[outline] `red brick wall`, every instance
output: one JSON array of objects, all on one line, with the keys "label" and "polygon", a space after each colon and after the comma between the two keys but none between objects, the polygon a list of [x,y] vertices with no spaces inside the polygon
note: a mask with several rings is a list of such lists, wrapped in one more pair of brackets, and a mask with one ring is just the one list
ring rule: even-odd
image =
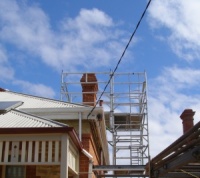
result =
[{"label": "red brick wall", "polygon": [[26,178],[48,178],[46,177],[51,178],[59,178],[60,176],[60,166],[26,166]]},{"label": "red brick wall", "polygon": [[60,166],[58,165],[53,166],[49,165],[50,166],[46,165],[40,165],[42,166],[37,166],[36,171],[36,175],[40,177],[36,177],[39,178],[60,178]]},{"label": "red brick wall", "polygon": [[[32,166],[26,166],[26,178],[60,178],[60,166],[34,166],[30,165]],[[0,178],[2,178],[2,174],[3,168],[4,167],[0,166]]]},{"label": "red brick wall", "polygon": [[[96,102],[96,94],[98,90],[97,79],[94,73],[90,73],[86,74],[83,74],[83,75],[80,81],[81,81],[83,96],[82,95],[83,99],[83,103],[86,103],[84,104],[94,106]],[[92,93],[87,93],[90,92]]]},{"label": "red brick wall", "polygon": [[[100,155],[97,154],[96,148],[94,144],[94,140],[92,139],[92,135],[90,134],[83,134],[82,137],[83,148],[90,153],[93,157],[93,164],[95,165],[99,165],[100,163]],[[82,152],[80,155],[80,178],[88,178],[89,161],[89,160]],[[92,176],[95,177],[95,175]]]},{"label": "red brick wall", "polygon": [[184,134],[191,129],[194,125],[193,120],[194,120],[193,117],[195,113],[192,109],[185,109],[181,115],[180,114],[180,118],[181,118],[183,122],[182,121],[183,125],[183,134]]},{"label": "red brick wall", "polygon": [[36,166],[26,166],[26,178],[41,178],[37,176],[36,175]]},{"label": "red brick wall", "polygon": [[0,167],[0,178],[2,178],[2,173],[3,169],[2,171],[3,167],[1,165]]}]

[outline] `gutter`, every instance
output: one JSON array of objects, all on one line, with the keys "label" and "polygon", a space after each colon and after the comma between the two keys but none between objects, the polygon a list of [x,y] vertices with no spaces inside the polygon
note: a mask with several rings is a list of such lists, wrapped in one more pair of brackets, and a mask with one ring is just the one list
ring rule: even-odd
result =
[{"label": "gutter", "polygon": [[97,128],[97,132],[99,136],[101,145],[102,147],[103,152],[104,156],[104,159],[107,165],[109,165],[109,159],[108,160],[105,158],[109,158],[109,156],[108,152],[107,151],[108,149],[105,144],[104,141],[108,141],[107,140],[102,138],[102,136],[101,131],[102,133],[101,129],[102,127],[100,125],[102,121],[99,121],[95,119],[92,121],[94,121]]},{"label": "gutter", "polygon": [[[100,142],[101,144],[104,157],[104,160],[106,165],[110,165],[109,157],[109,153],[108,151],[109,149],[107,144],[104,143],[107,143],[107,136],[106,131],[105,127],[106,129],[105,119],[105,115],[103,110],[101,106],[100,114],[98,111],[95,113],[98,113],[96,118],[95,119],[91,119],[94,121],[97,128],[97,132],[100,139]],[[103,134],[101,133],[105,133],[105,135]]]}]

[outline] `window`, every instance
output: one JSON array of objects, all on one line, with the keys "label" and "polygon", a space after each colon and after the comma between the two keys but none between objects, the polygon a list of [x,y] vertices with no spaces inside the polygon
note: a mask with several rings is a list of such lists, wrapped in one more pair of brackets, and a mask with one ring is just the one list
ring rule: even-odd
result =
[{"label": "window", "polygon": [[25,167],[23,166],[6,166],[6,173],[5,178],[25,178]]}]

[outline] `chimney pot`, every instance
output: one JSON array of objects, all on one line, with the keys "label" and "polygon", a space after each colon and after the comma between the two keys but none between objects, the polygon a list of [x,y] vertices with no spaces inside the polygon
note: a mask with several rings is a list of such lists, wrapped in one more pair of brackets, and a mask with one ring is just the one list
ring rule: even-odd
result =
[{"label": "chimney pot", "polygon": [[5,89],[1,88],[0,87],[0,92],[2,92],[7,91]]},{"label": "chimney pot", "polygon": [[181,115],[180,116],[181,120],[182,118],[183,130],[183,134],[187,132],[189,130],[194,126],[193,119],[194,121],[193,117],[195,113],[192,109],[185,109]]},{"label": "chimney pot", "polygon": [[99,106],[103,106],[103,100],[100,100],[99,102]]}]

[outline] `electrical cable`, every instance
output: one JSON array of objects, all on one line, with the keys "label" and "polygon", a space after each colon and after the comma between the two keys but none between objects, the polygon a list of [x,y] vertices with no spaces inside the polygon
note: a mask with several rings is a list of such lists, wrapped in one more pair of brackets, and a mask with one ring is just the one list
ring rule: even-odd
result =
[{"label": "electrical cable", "polygon": [[123,57],[124,57],[125,53],[129,46],[139,26],[149,6],[152,0],[149,0],[145,8],[145,9],[142,14],[132,34],[122,54],[114,70],[110,76],[110,77],[106,85],[105,86],[103,91],[98,99],[95,104],[91,111],[89,113],[87,117],[87,120],[88,118],[94,110],[99,102],[101,98],[105,92],[109,84],[115,73],[118,68],[118,67],[121,62]]}]

